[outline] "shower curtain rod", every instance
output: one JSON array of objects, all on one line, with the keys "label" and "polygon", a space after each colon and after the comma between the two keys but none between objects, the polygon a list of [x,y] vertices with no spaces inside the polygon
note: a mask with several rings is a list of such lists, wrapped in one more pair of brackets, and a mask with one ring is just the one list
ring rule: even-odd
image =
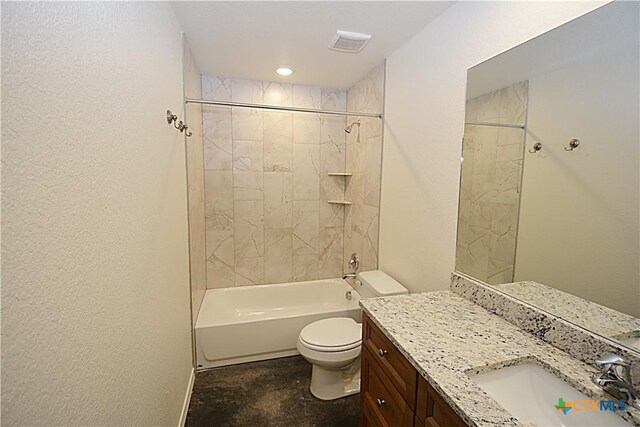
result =
[{"label": "shower curtain rod", "polygon": [[470,121],[466,121],[464,125],[471,125],[488,126],[503,127],[514,128],[525,129],[525,125],[524,124],[520,125],[516,124],[510,124],[491,122]]},{"label": "shower curtain rod", "polygon": [[324,114],[331,115],[367,117],[382,119],[382,114],[376,113],[352,112],[325,110],[303,108],[272,105],[244,103],[225,101],[213,101],[200,99],[186,98],[186,103],[192,103],[210,105],[234,107],[240,107],[258,109],[262,109],[284,111]]}]

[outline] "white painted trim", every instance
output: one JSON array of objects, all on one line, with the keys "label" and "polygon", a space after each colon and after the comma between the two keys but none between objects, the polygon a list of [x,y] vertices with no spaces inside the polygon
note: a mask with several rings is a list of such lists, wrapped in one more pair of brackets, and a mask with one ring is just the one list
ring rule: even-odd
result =
[{"label": "white painted trim", "polygon": [[184,427],[185,425],[187,414],[192,393],[194,384],[195,376],[195,370],[196,369],[192,368],[191,372],[188,386],[183,404],[181,415],[179,422],[178,427]]}]

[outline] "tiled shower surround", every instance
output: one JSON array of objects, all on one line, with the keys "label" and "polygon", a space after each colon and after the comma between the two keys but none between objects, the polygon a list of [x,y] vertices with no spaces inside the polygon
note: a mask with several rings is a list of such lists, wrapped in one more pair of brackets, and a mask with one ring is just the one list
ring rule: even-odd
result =
[{"label": "tiled shower surround", "polygon": [[[362,252],[363,264],[375,268],[377,264],[378,201],[368,204],[375,212],[367,211],[365,188],[367,172],[370,165],[376,170],[377,184],[368,183],[372,192],[379,194],[381,144],[375,144],[376,131],[367,131],[374,149],[367,153],[368,141],[347,141],[344,129],[348,121],[346,117],[238,108],[205,106],[203,113],[207,281],[207,288],[214,288],[341,277],[343,270],[343,257],[346,247]],[[202,95],[203,99],[345,111],[347,107],[347,92],[335,89],[269,82],[202,76]],[[344,200],[346,191],[356,197],[352,206],[328,204],[327,200]],[[359,172],[351,178],[328,176],[328,172],[350,172],[350,162]],[[363,243],[367,239],[376,241],[373,248]],[[367,102],[357,101],[361,108],[367,108]],[[357,91],[359,97],[370,94]],[[372,124],[367,124],[367,129],[376,129]],[[355,126],[352,135],[358,134]]]},{"label": "tiled shower surround", "polygon": [[[346,179],[345,198],[352,201],[352,205],[345,207],[344,236],[344,271],[349,271],[348,260],[353,252],[360,254],[360,271],[376,270],[378,265],[378,241],[380,196],[382,161],[383,123],[381,119],[348,116],[347,122],[351,123],[359,119],[362,124],[358,127],[354,126],[352,132],[346,136],[346,171],[354,174]],[[382,113],[384,104],[384,89],[385,69],[382,63],[348,90],[347,103],[347,111],[354,112]]]},{"label": "tiled shower surround", "polygon": [[[525,135],[523,129],[481,125],[465,125],[461,179],[456,258],[456,269],[489,284],[499,284],[513,281],[518,220]],[[520,125],[525,123],[527,109],[528,83],[526,81],[467,100],[465,121],[502,123]]]}]

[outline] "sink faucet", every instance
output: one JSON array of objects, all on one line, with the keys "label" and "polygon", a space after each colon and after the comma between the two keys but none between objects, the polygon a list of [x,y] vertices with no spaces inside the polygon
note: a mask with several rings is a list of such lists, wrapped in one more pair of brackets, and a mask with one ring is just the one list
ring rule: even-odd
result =
[{"label": "sink faucet", "polygon": [[634,407],[640,410],[640,392],[632,384],[630,364],[626,360],[619,356],[612,354],[607,354],[601,359],[594,362],[602,370],[592,376],[592,382],[600,387],[606,392],[618,399],[623,400],[629,405]]}]

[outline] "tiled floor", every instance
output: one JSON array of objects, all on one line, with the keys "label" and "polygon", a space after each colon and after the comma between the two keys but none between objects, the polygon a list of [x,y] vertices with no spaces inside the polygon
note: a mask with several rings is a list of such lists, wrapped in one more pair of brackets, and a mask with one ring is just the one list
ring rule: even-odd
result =
[{"label": "tiled floor", "polygon": [[311,365],[299,356],[279,359],[220,368],[197,373],[186,422],[186,426],[245,427],[353,427],[358,426],[359,406],[359,394],[332,401],[322,401],[312,396],[309,391]]}]

